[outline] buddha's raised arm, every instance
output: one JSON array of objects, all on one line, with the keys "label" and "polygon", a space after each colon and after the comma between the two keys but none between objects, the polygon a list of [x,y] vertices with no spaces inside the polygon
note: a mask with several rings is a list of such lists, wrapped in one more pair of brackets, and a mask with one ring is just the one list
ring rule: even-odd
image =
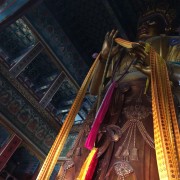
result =
[{"label": "buddha's raised arm", "polygon": [[110,51],[111,47],[111,43],[113,43],[114,39],[117,35],[118,31],[112,30],[110,33],[108,32],[105,37],[105,39],[103,43],[101,52],[100,53],[100,57],[99,62],[95,70],[93,78],[91,84],[90,88],[90,92],[92,95],[96,95],[98,94],[99,86],[101,85],[102,81],[102,79],[106,63],[109,54],[110,61],[118,52],[119,50],[119,45],[113,46],[111,52]]}]

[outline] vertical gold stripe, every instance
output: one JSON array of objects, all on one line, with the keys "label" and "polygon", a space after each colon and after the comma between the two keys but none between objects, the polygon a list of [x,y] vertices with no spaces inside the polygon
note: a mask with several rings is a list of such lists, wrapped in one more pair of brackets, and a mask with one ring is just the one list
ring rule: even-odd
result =
[{"label": "vertical gold stripe", "polygon": [[[177,157],[178,155],[178,151],[175,145],[175,137],[173,131],[172,125],[173,121],[177,121],[175,114],[172,114],[176,112],[172,109],[174,108],[172,96],[170,96],[171,92],[167,69],[164,60],[153,50],[155,49],[151,49],[150,55],[151,66],[152,96],[152,103],[154,131],[155,147],[157,160],[158,168],[160,179],[170,179],[174,180],[179,178],[179,169]],[[176,133],[177,139],[179,139],[179,134],[178,132]],[[177,128],[176,124],[174,128]]]}]

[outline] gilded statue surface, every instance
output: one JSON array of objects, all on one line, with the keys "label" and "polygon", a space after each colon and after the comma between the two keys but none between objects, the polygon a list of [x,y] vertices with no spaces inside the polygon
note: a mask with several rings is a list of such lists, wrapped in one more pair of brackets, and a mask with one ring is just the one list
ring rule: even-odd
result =
[{"label": "gilded statue surface", "polygon": [[[115,81],[117,85],[113,93],[111,101],[107,112],[100,127],[95,144],[98,149],[98,162],[95,170],[92,179],[102,179],[113,180],[117,179],[128,180],[156,180],[160,179],[159,177],[156,158],[153,127],[151,87],[150,86],[151,82],[150,75],[151,71],[148,52],[145,49],[145,43],[149,43],[166,63],[169,74],[169,79],[171,83],[171,88],[173,95],[177,118],[179,120],[180,90],[180,37],[171,26],[172,20],[169,16],[167,17],[168,12],[156,11],[148,12],[141,17],[138,27],[138,40],[131,49],[124,48],[114,43],[114,39],[118,36],[118,31],[114,30],[106,34],[102,48],[98,64],[95,71],[90,90],[93,95],[99,94],[100,102],[101,101],[112,81]],[[96,112],[96,105],[89,114],[83,127],[79,134],[77,139],[73,147],[66,156],[72,160],[65,162],[58,175],[57,179],[65,179],[72,180],[77,179],[83,164],[90,151],[84,147],[85,142],[92,125]],[[99,93],[99,86],[101,83],[107,59],[110,61],[106,77],[103,81],[103,86]],[[115,45],[111,46],[112,41]],[[150,81],[148,85],[147,80]]]}]

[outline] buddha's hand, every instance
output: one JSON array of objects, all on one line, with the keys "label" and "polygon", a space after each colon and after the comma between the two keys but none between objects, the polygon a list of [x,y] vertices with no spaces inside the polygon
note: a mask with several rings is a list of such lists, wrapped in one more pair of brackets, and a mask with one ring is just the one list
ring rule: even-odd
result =
[{"label": "buddha's hand", "polygon": [[[111,32],[107,32],[106,37],[105,35],[105,39],[103,43],[101,53],[101,57],[100,55],[101,60],[106,61],[108,57],[111,47],[111,45],[114,41],[114,40],[116,37],[118,33],[118,31],[116,30],[112,30]],[[113,45],[112,50],[110,56],[110,58],[113,58],[118,52],[120,48],[120,46],[118,45],[114,46]]]},{"label": "buddha's hand", "polygon": [[135,68],[140,71],[146,75],[150,77],[151,72],[150,65],[149,53],[145,50],[145,43],[143,42],[138,42],[140,43],[136,43],[132,45],[133,47],[131,51],[130,50],[130,54],[132,54],[136,59],[137,57],[136,63],[134,65]]}]

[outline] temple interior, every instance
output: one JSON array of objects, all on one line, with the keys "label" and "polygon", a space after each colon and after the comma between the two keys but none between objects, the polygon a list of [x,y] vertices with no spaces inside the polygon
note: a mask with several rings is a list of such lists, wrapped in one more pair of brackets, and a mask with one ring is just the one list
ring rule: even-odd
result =
[{"label": "temple interior", "polygon": [[[118,37],[132,41],[136,41],[136,32],[138,19],[143,10],[159,0],[88,0],[32,0],[1,0],[0,3],[0,179],[5,180],[35,180],[46,157],[57,135],[60,130],[87,73],[95,59],[95,55],[100,52],[101,48],[106,32],[116,29],[119,30]],[[79,111],[74,120],[74,123],[66,142],[62,152],[52,173],[50,179],[54,180],[62,163],[67,159],[66,154],[72,145],[82,127],[87,115],[96,101],[97,97],[92,95],[87,91]],[[177,17],[180,17],[180,0],[169,0],[168,2],[176,9]],[[176,23],[179,24],[180,18],[176,18]]]}]

